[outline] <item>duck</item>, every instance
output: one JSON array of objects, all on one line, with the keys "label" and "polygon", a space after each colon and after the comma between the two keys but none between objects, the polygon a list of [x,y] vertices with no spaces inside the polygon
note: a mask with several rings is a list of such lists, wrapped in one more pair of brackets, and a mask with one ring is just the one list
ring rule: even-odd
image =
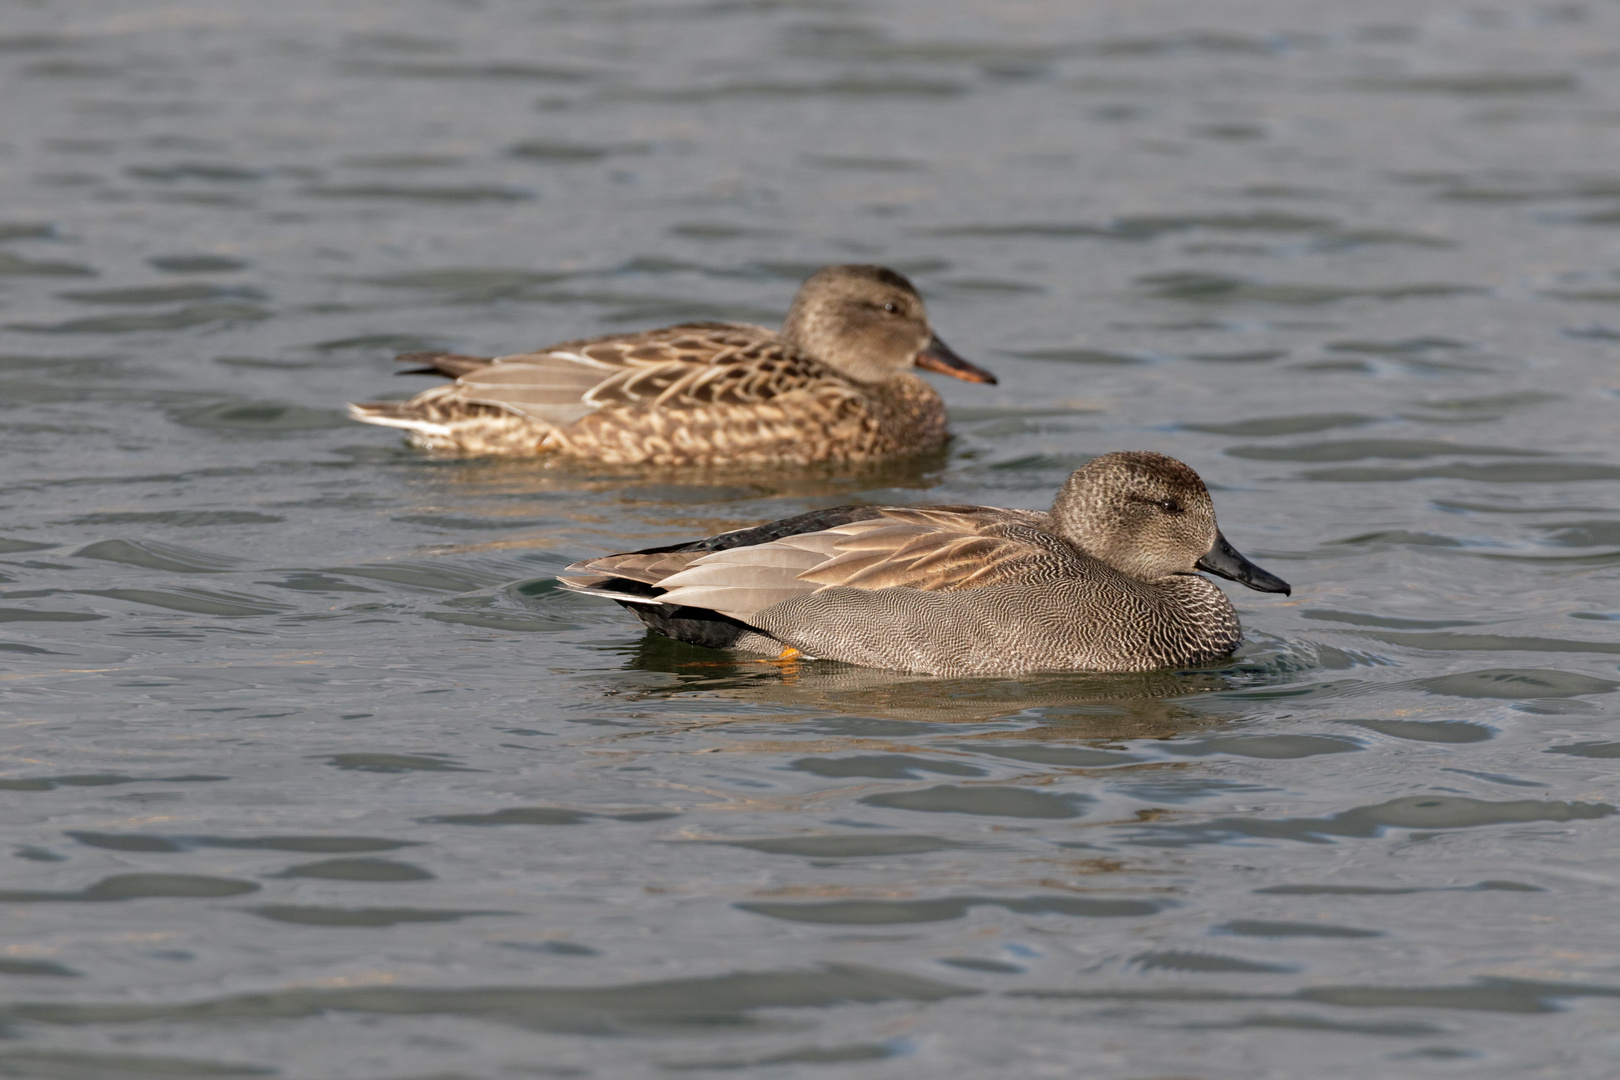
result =
[{"label": "duck", "polygon": [[918,368],[994,386],[996,376],[958,356],[932,331],[922,298],[909,280],[894,270],[874,265],[834,265],[818,270],[801,285],[779,332],[754,324],[703,322],[564,342],[526,353],[490,358],[416,351],[398,357],[421,373],[441,374],[454,380],[402,401],[350,404],[354,420],[403,429],[416,447],[451,455],[560,455],[607,464],[697,466],[808,465],[825,462],[857,464],[938,450],[949,438],[944,404],[936,390],[909,369]]},{"label": "duck", "polygon": [[1242,556],[1222,535],[1208,490],[1196,471],[1179,460],[1151,451],[1122,451],[1099,456],[1068,476],[1048,512],[971,505],[836,506],[686,543],[582,560],[567,567],[557,581],[569,591],[618,601],[653,631],[690,643],[782,660],[819,659],[941,676],[1004,676],[1043,672],[1140,672],[1213,663],[1230,655],[1241,641],[1242,630],[1231,600],[1201,570],[1263,592],[1291,595],[1291,585]]}]

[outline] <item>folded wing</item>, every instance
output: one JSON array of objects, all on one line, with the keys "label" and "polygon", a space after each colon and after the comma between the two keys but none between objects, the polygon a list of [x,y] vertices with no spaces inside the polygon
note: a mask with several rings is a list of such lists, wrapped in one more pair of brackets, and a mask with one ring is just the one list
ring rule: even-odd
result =
[{"label": "folded wing", "polygon": [[1028,512],[969,507],[883,508],[874,516],[815,531],[779,537],[766,543],[712,550],[642,552],[583,561],[567,569],[585,576],[561,578],[565,586],[627,601],[709,609],[746,623],[756,612],[793,598],[839,586],[869,590],[901,588],[940,592],[979,588],[1010,580],[1029,580],[1045,571],[1057,573],[1076,556],[1063,542],[1034,527],[1040,516]]},{"label": "folded wing", "polygon": [[444,405],[450,400],[505,409],[551,425],[565,426],[598,409],[620,406],[641,406],[672,410],[726,404],[749,404],[766,400],[827,374],[823,364],[801,355],[770,329],[746,324],[693,323],[630,335],[617,335],[558,344],[535,352],[511,355],[476,364],[461,356],[432,358],[413,353],[408,359],[456,376],[456,383],[435,400]]}]

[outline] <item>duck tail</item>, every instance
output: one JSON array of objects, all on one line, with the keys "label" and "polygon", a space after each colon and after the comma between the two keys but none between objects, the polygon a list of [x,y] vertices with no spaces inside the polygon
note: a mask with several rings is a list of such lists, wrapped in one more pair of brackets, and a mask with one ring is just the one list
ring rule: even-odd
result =
[{"label": "duck tail", "polygon": [[396,373],[400,375],[439,375],[451,378],[458,378],[462,375],[494,364],[494,359],[461,354],[445,353],[427,351],[405,353],[395,356],[396,363],[414,365],[410,368]]},{"label": "duck tail", "polygon": [[661,605],[660,595],[662,591],[655,587],[608,575],[591,575],[587,576],[560,576],[556,579],[560,587],[569,591],[614,600],[626,605]]},{"label": "duck tail", "polygon": [[348,407],[352,418],[361,422],[403,429],[427,436],[448,436],[451,432],[449,426],[426,417],[416,410],[410,402],[375,402],[371,403],[349,403]]},{"label": "duck tail", "polygon": [[[559,576],[556,581],[564,590],[612,600],[634,613],[640,621],[655,633],[708,648],[727,649],[736,646],[746,635],[761,636],[755,628],[724,614],[700,608],[668,604],[663,599],[663,590],[653,585],[607,574]],[[565,574],[579,568],[581,563],[565,569]]]}]

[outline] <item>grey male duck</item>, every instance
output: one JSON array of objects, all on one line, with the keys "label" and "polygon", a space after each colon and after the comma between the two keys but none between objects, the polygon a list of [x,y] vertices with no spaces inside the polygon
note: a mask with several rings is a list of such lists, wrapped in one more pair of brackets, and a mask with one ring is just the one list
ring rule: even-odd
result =
[{"label": "grey male duck", "polygon": [[1097,458],[1068,477],[1049,513],[979,506],[847,507],[812,512],[694,542],[575,562],[559,580],[567,589],[618,600],[658,633],[697,644],[786,658],[802,656],[950,677],[1065,671],[1137,671],[1209,663],[1231,654],[1242,635],[1231,601],[1199,569],[1265,592],[1290,593],[1290,585],[1246,559],[1221,535],[1207,489],[1192,467],[1153,452],[1117,452]]},{"label": "grey male duck", "polygon": [[513,456],[557,454],[613,464],[710,466],[873,461],[937,449],[948,437],[944,405],[936,390],[908,370],[916,366],[972,382],[995,383],[996,377],[956,355],[932,332],[921,297],[906,277],[880,266],[843,265],[824,268],[805,280],[779,333],[758,325],[708,322],[565,342],[531,352],[494,358],[415,352],[398,358],[455,380],[402,401],[350,405],[355,420],[408,430],[412,444],[440,452]]}]

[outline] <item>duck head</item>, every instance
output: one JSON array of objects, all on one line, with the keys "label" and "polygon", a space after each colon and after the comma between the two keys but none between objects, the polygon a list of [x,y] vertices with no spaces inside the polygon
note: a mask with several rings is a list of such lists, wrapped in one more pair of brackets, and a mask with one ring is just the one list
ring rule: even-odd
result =
[{"label": "duck head", "polygon": [[996,384],[996,376],[958,356],[931,331],[921,296],[903,275],[876,265],[833,265],[815,272],[800,288],[783,324],[783,337],[859,383],[883,382],[913,365],[972,382]]},{"label": "duck head", "polygon": [[1247,560],[1221,535],[1207,489],[1195,471],[1181,461],[1149,451],[1107,453],[1070,475],[1052,508],[1053,530],[1088,553],[1134,578],[1147,581],[1204,570],[1264,592],[1291,593],[1288,583]]}]

